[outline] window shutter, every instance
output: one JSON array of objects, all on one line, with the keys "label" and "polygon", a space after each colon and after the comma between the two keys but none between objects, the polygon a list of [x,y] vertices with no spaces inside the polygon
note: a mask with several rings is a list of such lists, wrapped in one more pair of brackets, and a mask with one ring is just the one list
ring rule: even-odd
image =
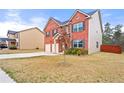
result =
[{"label": "window shutter", "polygon": [[85,30],[85,22],[83,22],[83,30]]}]

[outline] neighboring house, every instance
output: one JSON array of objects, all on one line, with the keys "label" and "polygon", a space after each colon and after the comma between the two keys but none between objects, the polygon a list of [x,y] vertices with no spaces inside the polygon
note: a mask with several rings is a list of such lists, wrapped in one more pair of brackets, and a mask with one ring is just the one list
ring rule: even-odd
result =
[{"label": "neighboring house", "polygon": [[15,39],[2,38],[0,38],[0,45],[3,46],[7,46],[7,47],[11,45],[15,44],[16,40],[15,42]]},{"label": "neighboring house", "polygon": [[8,39],[10,39],[8,42],[8,47],[16,46],[17,42],[16,41],[16,37],[15,37],[17,32],[16,31],[12,31],[8,30],[7,37],[8,35]]},{"label": "neighboring house", "polygon": [[33,28],[31,28],[24,30],[16,32],[18,31],[11,31],[9,30],[7,34],[8,38],[11,39],[15,39],[16,41],[15,46],[19,49],[44,49],[44,34],[39,28],[35,27]]},{"label": "neighboring house", "polygon": [[[83,12],[79,10],[76,10],[69,20],[65,21],[66,22],[61,22],[53,18],[50,18],[47,23],[44,29],[46,35],[45,36],[45,42],[44,40],[45,46],[45,51],[47,52],[51,52],[56,53],[63,52],[63,47],[74,48],[84,48],[88,50],[88,54],[94,53],[95,52],[100,51],[100,46],[102,43],[102,24],[101,19],[100,10],[96,10],[92,12],[88,13]],[[69,45],[63,45],[63,41],[62,43],[60,39],[61,38],[61,34],[64,32],[66,32],[68,40]]]},{"label": "neighboring house", "polygon": [[0,47],[3,46],[7,46],[7,39],[9,38],[0,38]]}]

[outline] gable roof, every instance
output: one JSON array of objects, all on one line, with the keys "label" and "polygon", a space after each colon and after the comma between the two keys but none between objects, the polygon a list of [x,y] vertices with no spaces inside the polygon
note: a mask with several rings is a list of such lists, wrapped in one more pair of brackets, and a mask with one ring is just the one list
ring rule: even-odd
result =
[{"label": "gable roof", "polygon": [[18,33],[23,32],[29,30],[36,29],[42,33],[44,34],[43,30],[42,32],[38,27],[34,27],[26,29],[16,32]]},{"label": "gable roof", "polygon": [[52,17],[50,17],[47,22],[47,23],[44,28],[44,30],[45,30],[50,20],[52,20],[59,25],[61,25],[61,22],[58,20]]},{"label": "gable roof", "polygon": [[8,30],[8,33],[6,34],[13,34],[13,35],[17,33],[16,31]]},{"label": "gable roof", "polygon": [[58,25],[62,26],[68,24],[69,22],[74,16],[77,12],[81,12],[79,13],[83,14],[87,16],[87,18],[91,18],[89,17],[94,14],[97,10],[91,11],[93,12],[86,13],[78,9],[76,10],[75,11],[71,17],[69,17],[71,18],[67,20],[63,22],[62,22],[52,17],[50,17],[47,23],[47,25],[46,23],[44,30],[48,24],[49,21],[51,20],[55,21]]},{"label": "gable roof", "polygon": [[30,28],[19,31],[16,31],[8,30],[7,36],[9,34],[15,35],[17,33],[23,32],[28,30],[35,29],[39,29],[37,30],[44,34],[43,30],[42,32],[38,27],[32,27],[34,28]]},{"label": "gable roof", "polygon": [[89,14],[82,11],[78,9],[76,10],[75,11],[69,20],[69,21],[73,19],[72,18],[77,14],[75,13],[80,12],[82,14],[86,15],[88,19],[90,16]]},{"label": "gable roof", "polygon": [[90,15],[90,16],[94,14],[94,13],[98,11],[98,9],[93,11],[92,11],[87,14]]},{"label": "gable roof", "polygon": [[52,20],[56,22],[58,23],[56,24],[60,24],[62,23],[58,20],[52,17],[49,19]]},{"label": "gable roof", "polygon": [[62,22],[54,18],[54,20],[58,22],[60,24],[58,25],[63,25],[69,22],[69,20],[64,21]]}]

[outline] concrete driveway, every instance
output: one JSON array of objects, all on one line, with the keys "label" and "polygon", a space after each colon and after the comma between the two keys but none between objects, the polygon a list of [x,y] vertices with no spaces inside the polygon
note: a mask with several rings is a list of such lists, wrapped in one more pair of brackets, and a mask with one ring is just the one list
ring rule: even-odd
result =
[{"label": "concrete driveway", "polygon": [[10,54],[0,54],[0,59],[6,59],[19,58],[26,58],[30,57],[43,56],[54,56],[59,54],[48,53],[44,52],[35,52],[33,53],[24,53]]},{"label": "concrete driveway", "polygon": [[1,69],[0,70],[0,83],[17,83],[12,79]]}]

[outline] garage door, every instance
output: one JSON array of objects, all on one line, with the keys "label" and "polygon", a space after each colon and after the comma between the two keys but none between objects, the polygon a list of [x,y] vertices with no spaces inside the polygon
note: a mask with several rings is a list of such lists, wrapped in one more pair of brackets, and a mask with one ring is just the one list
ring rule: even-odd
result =
[{"label": "garage door", "polygon": [[51,52],[50,44],[45,44],[45,52]]},{"label": "garage door", "polygon": [[59,48],[58,50],[58,44],[52,44],[52,53],[58,53]]}]

